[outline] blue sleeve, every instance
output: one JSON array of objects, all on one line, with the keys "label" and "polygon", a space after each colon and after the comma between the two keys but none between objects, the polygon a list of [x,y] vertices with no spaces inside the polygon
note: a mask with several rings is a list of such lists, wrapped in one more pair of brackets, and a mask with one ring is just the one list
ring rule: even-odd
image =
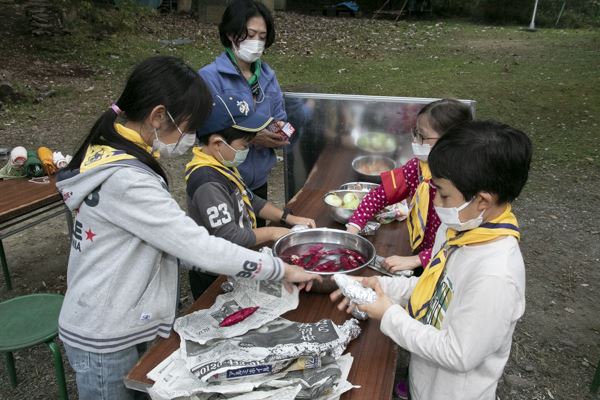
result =
[{"label": "blue sleeve", "polygon": [[285,105],[282,91],[279,84],[275,74],[272,83],[274,96],[271,99],[271,106],[273,111],[273,115],[274,119],[283,121],[287,121],[287,115],[285,109]]}]

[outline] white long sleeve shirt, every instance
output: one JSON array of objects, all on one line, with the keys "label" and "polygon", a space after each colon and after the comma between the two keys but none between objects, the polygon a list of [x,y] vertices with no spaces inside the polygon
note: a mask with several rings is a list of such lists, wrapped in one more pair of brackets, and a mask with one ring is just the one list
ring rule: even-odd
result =
[{"label": "white long sleeve shirt", "polygon": [[512,336],[517,320],[523,315],[525,307],[525,273],[523,259],[516,239],[511,236],[486,244],[461,247],[454,251],[447,263],[444,282],[449,289],[452,299],[447,308],[440,329],[422,323],[412,318],[403,307],[407,302],[419,278],[379,278],[382,288],[395,304],[386,311],[381,322],[381,331],[411,353],[409,372],[411,397],[416,400],[459,399],[495,400],[496,387],[510,353]]}]

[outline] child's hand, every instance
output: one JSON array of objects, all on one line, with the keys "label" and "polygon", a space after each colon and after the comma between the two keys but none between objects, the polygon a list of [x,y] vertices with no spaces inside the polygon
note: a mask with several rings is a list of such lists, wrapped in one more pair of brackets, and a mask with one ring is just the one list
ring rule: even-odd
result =
[{"label": "child's hand", "polygon": [[316,228],[316,224],[314,220],[313,219],[297,216],[292,215],[288,215],[286,221],[289,225],[306,225],[310,228]]},{"label": "child's hand", "polygon": [[270,236],[272,241],[275,241],[290,232],[290,229],[283,227],[267,227],[270,231]]},{"label": "child's hand", "polygon": [[285,271],[283,280],[284,285],[290,294],[292,290],[291,283],[297,283],[300,290],[304,289],[309,292],[311,288],[314,281],[322,282],[321,276],[314,274],[306,272],[303,268],[293,265],[285,264]]},{"label": "child's hand", "polygon": [[391,301],[385,294],[382,289],[377,278],[372,277],[368,279],[363,279],[362,283],[364,287],[369,287],[375,291],[377,295],[377,300],[373,303],[362,305],[355,305],[359,310],[367,313],[370,318],[377,320],[381,320],[383,316],[389,307],[391,307],[393,303]]},{"label": "child's hand", "polygon": [[350,224],[347,224],[346,227],[346,231],[353,234],[357,234],[361,231],[355,226]]},{"label": "child's hand", "polygon": [[416,255],[407,257],[403,256],[392,256],[385,258],[381,265],[390,272],[394,272],[403,270],[414,269],[422,265],[419,257]]}]

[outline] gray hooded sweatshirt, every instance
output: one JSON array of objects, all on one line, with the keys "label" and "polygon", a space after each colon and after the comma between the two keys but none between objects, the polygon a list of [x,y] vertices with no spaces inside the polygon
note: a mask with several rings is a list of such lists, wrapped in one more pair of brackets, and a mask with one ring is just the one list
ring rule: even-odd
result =
[{"label": "gray hooded sweatshirt", "polygon": [[59,337],[68,345],[95,353],[115,352],[153,339],[157,336],[168,337],[175,317],[177,296],[178,258],[186,265],[211,272],[249,278],[278,280],[283,278],[284,268],[280,259],[240,247],[220,238],[211,236],[184,213],[169,193],[162,178],[137,160],[126,160],[99,166],[83,173],[62,173],[56,185],[68,207],[76,212],[67,276],[67,290],[59,319]]}]

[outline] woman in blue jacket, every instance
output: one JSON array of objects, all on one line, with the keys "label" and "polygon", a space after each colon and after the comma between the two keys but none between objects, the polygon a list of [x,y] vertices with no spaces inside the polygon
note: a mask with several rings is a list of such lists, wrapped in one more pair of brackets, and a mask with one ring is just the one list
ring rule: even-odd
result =
[{"label": "woman in blue jacket", "polygon": [[[213,62],[200,69],[199,73],[208,85],[212,93],[240,98],[256,111],[260,111],[272,117],[282,125],[287,119],[282,92],[274,72],[261,58],[263,51],[272,45],[275,38],[274,21],[271,13],[262,3],[252,0],[236,0],[229,5],[223,15],[219,28],[220,41],[226,49]],[[245,162],[240,165],[239,170],[245,182],[256,195],[266,199],[268,174],[276,162],[276,157],[273,149],[289,144],[278,135],[264,128],[254,139]]]}]

